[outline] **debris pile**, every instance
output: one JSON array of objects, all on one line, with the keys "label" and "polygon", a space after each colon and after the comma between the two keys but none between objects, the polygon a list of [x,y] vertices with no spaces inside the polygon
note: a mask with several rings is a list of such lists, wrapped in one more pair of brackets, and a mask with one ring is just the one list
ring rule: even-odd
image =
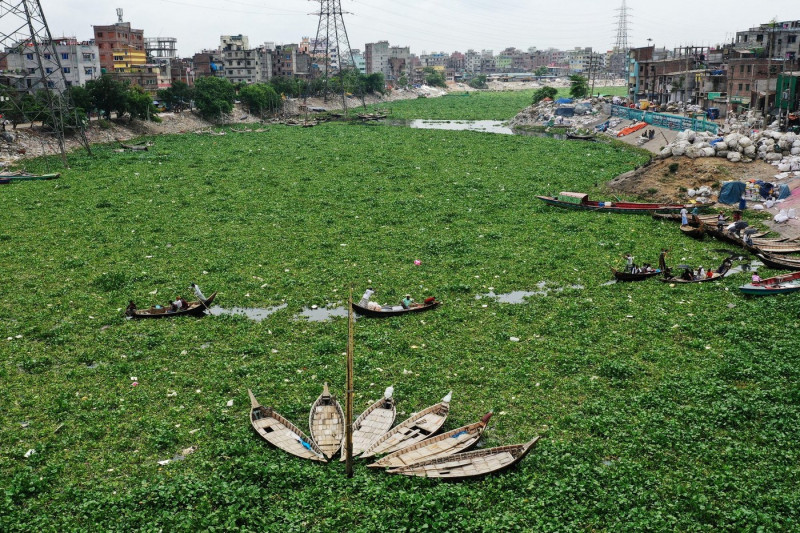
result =
[{"label": "debris pile", "polygon": [[705,132],[686,130],[678,134],[673,142],[664,147],[660,153],[660,157],[685,156],[690,158],[707,157],[721,157],[733,162],[749,162],[759,158],[776,166],[781,174],[775,175],[778,179],[789,177],[789,172],[795,172],[795,175],[800,176],[800,135],[790,132],[784,133],[770,129],[761,131],[752,130],[746,134],[737,132],[733,132],[723,136]]},{"label": "debris pile", "polygon": [[569,99],[560,99],[555,101],[548,98],[526,108],[514,117],[509,123],[509,127],[530,126],[561,126],[577,128],[591,128],[598,120],[600,115],[610,115],[611,109],[611,100],[607,98],[595,98],[574,102]]}]

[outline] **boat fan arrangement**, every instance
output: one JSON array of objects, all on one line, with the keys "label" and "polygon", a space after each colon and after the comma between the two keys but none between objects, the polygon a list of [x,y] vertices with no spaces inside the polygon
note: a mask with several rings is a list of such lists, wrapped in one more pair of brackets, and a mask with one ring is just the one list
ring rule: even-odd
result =
[{"label": "boat fan arrangement", "polygon": [[[537,437],[525,444],[493,448],[471,452],[467,451],[477,443],[485,430],[492,415],[488,412],[478,422],[457,428],[439,435],[435,435],[447,419],[452,393],[448,393],[440,402],[412,415],[407,420],[391,429],[395,416],[395,402],[392,396],[393,388],[389,386],[381,399],[371,405],[355,421],[353,427],[353,457],[371,458],[377,455],[384,455],[368,466],[375,468],[388,468],[388,472],[412,476],[433,477],[456,479],[481,476],[507,468],[521,460],[537,441]],[[250,419],[253,429],[267,442],[292,455],[318,462],[326,462],[338,451],[344,454],[344,438],[345,418],[338,403],[330,393],[326,382],[322,393],[312,405],[309,417],[310,437],[270,407],[263,407],[248,388],[251,401]]]}]

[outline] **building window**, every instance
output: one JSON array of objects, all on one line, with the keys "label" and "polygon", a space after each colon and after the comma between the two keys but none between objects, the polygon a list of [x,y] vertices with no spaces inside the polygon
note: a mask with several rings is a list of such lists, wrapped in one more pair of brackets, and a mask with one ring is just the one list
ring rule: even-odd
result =
[{"label": "building window", "polygon": [[63,71],[65,74],[69,74],[71,71],[70,67],[63,67]]},{"label": "building window", "polygon": [[747,65],[747,72],[748,74],[752,72],[752,65]]},{"label": "building window", "polygon": [[740,74],[745,72],[744,71],[745,65],[740,65]]},{"label": "building window", "polygon": [[69,54],[67,53],[62,53],[61,56],[62,59],[67,60],[69,59]]},{"label": "building window", "polygon": [[741,91],[742,91],[743,87],[743,85],[744,84],[740,83],[738,85],[738,90]]},{"label": "building window", "polygon": [[51,58],[51,54],[47,53],[45,55],[44,53],[44,58],[48,60],[52,59]]},{"label": "building window", "polygon": [[93,68],[85,68],[84,71],[86,76],[92,76],[93,74]]},{"label": "building window", "polygon": [[797,39],[797,35],[790,35],[788,36],[787,37],[787,44],[794,43],[795,43]]},{"label": "building window", "polygon": [[98,38],[102,38],[103,36],[103,32],[98,32],[97,35]]},{"label": "building window", "polygon": [[750,84],[746,84],[745,87],[745,91],[750,91]]},{"label": "building window", "polygon": [[47,67],[46,66],[45,71],[47,74],[51,74],[53,72],[52,68]]},{"label": "building window", "polygon": [[31,60],[33,60],[33,54],[31,53],[27,54],[26,55],[26,59]]},{"label": "building window", "polygon": [[756,41],[759,42],[763,42],[763,34],[760,34],[756,35]]},{"label": "building window", "polygon": [[30,68],[28,69],[29,73],[30,74],[35,74],[36,70],[35,68]]}]

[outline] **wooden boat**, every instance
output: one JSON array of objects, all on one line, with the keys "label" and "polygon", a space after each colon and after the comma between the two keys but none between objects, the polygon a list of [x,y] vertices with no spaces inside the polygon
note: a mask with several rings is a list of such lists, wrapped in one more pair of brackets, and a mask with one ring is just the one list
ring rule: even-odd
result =
[{"label": "wooden boat", "polygon": [[312,439],[316,442],[319,448],[327,458],[332,457],[341,447],[345,431],[345,416],[339,403],[330,393],[326,382],[322,393],[312,405],[309,416],[309,426]]},{"label": "wooden boat", "polygon": [[499,471],[518,463],[536,445],[540,438],[538,436],[527,443],[519,445],[502,446],[488,449],[455,454],[451,456],[426,461],[403,467],[388,470],[387,472],[411,476],[416,476],[434,478],[458,479],[481,476]]},{"label": "wooden boat", "polygon": [[442,302],[434,300],[433,302],[420,304],[408,308],[404,308],[400,305],[396,306],[386,307],[379,311],[366,308],[361,306],[354,302],[352,304],[353,310],[360,315],[375,318],[381,318],[400,315],[410,313],[416,313],[428,311],[437,308]]},{"label": "wooden boat", "polygon": [[654,277],[660,274],[662,272],[659,270],[654,270],[650,272],[634,273],[627,272],[623,271],[619,271],[614,268],[611,268],[612,272],[614,276],[617,281],[639,281]]},{"label": "wooden boat", "polygon": [[180,316],[195,316],[199,317],[203,316],[214,300],[217,294],[216,290],[209,298],[204,301],[198,301],[190,302],[187,308],[182,309],[175,311],[171,311],[169,307],[152,307],[148,309],[138,309],[126,310],[126,316],[137,319],[146,318],[170,318]]},{"label": "wooden boat", "polygon": [[61,173],[35,174],[20,171],[18,172],[6,172],[0,173],[0,179],[12,181],[25,181],[48,180],[56,179],[60,177]]},{"label": "wooden boat", "polygon": [[369,465],[369,467],[380,467],[399,468],[421,462],[448,456],[464,451],[476,444],[485,429],[493,413],[489,412],[478,422],[464,426],[434,437],[429,438],[388,455]]},{"label": "wooden boat", "polygon": [[437,432],[444,423],[449,412],[449,403],[452,396],[451,391],[439,403],[427,408],[421,412],[412,414],[409,418],[388,432],[380,438],[361,454],[362,459],[380,454],[388,454],[399,450],[423,440]]},{"label": "wooden boat", "polygon": [[[394,387],[387,387],[383,397],[366,409],[356,420],[353,424],[353,435],[352,439],[353,445],[352,453],[353,458],[362,453],[390,430],[395,419],[396,415],[395,401],[392,397]],[[341,461],[346,460],[343,442],[341,453]]]},{"label": "wooden boat", "polygon": [[326,462],[324,455],[315,442],[294,425],[279,414],[270,407],[265,407],[259,404],[250,389],[247,390],[251,400],[251,408],[250,417],[252,426],[261,437],[271,444],[293,455],[314,461]]},{"label": "wooden boat", "polygon": [[777,242],[757,243],[758,239],[753,239],[753,244],[750,246],[760,252],[778,253],[782,254],[800,252],[800,243],[796,242]]},{"label": "wooden boat", "polygon": [[10,184],[11,183],[11,179],[9,178],[0,177],[0,185],[6,184]]},{"label": "wooden boat", "polygon": [[793,272],[793,273],[781,275],[746,284],[739,288],[744,294],[762,296],[760,295],[781,294],[800,291],[800,272]]},{"label": "wooden boat", "polygon": [[558,196],[554,197],[548,196],[535,196],[539,199],[550,205],[564,208],[595,211],[601,211],[619,213],[637,213],[642,214],[663,213],[677,213],[682,209],[705,208],[714,204],[707,204],[695,206],[687,204],[671,204],[649,203],[623,202],[610,202],[592,201],[588,199],[588,194],[584,193],[568,192],[561,192]]},{"label": "wooden boat", "polygon": [[713,272],[711,277],[706,276],[701,279],[691,280],[687,280],[682,278],[678,276],[665,278],[660,278],[660,281],[668,283],[699,283],[712,281],[716,281],[724,277],[717,272]]},{"label": "wooden boat", "polygon": [[592,134],[581,134],[566,132],[566,138],[572,140],[579,140],[590,141],[596,139],[596,135]]},{"label": "wooden boat", "polygon": [[689,225],[689,224],[680,226],[680,230],[686,235],[690,237],[695,239],[702,240],[705,236],[705,224],[701,223],[696,226]]},{"label": "wooden boat", "polygon": [[788,256],[781,256],[781,255],[763,252],[760,252],[755,255],[768,267],[779,270],[785,270],[800,271],[800,258],[794,259]]},{"label": "wooden boat", "polygon": [[[712,214],[689,215],[689,225],[696,225],[700,223],[711,224],[716,225],[718,215]],[[678,222],[682,222],[682,216],[678,213],[653,213],[652,216],[654,219],[667,220]]]}]

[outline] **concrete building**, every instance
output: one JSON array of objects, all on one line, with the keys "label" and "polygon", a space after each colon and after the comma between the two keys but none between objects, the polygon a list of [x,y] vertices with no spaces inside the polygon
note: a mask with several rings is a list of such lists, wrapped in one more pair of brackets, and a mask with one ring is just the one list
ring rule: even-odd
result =
[{"label": "concrete building", "polygon": [[261,58],[258,50],[250,49],[248,36],[240,35],[224,35],[220,37],[220,53],[223,65],[224,77],[235,84],[240,83],[252,84],[260,81],[262,77],[261,66]]},{"label": "concrete building", "polygon": [[[65,37],[58,39],[54,39],[50,45],[42,43],[41,49],[43,53],[42,61],[46,76],[52,74],[60,67],[63,71],[66,87],[75,86],[84,86],[86,82],[98,78],[101,74],[99,59],[99,49],[91,42],[80,42],[73,37]],[[36,87],[37,81],[41,78],[41,74],[34,50],[19,47],[15,50],[9,50],[6,58],[6,68],[20,77],[14,85],[20,90],[24,90]],[[65,88],[60,82],[60,77],[54,77],[51,88],[61,90]]]},{"label": "concrete building", "polygon": [[746,50],[763,51],[764,56],[776,59],[783,59],[794,60],[800,57],[800,20],[767,23],[736,33],[735,48],[739,50]]},{"label": "concrete building", "polygon": [[152,38],[144,38],[145,49],[149,63],[165,63],[169,64],[172,60],[177,59],[177,39],[172,37],[156,37]]},{"label": "concrete building", "polygon": [[288,44],[284,45],[278,45],[272,53],[272,75],[280,77],[291,77],[310,78],[312,74],[312,57],[308,54],[300,51],[298,44]]},{"label": "concrete building", "polygon": [[159,89],[165,89],[171,86],[171,79],[170,65],[163,63],[148,64],[136,65],[127,70],[114,72],[114,77],[121,81],[130,83],[132,85],[138,85],[154,97]]},{"label": "concrete building", "polygon": [[217,50],[203,50],[202,52],[195,54],[192,59],[195,77],[202,77],[211,76],[224,77],[224,65],[221,53]]},{"label": "concrete building", "polygon": [[375,73],[382,73],[387,80],[390,74],[390,67],[389,60],[390,54],[388,41],[380,41],[375,43],[366,43],[364,52],[366,71],[367,75]]},{"label": "concrete building", "polygon": [[94,34],[94,41],[99,51],[99,58],[101,69],[105,72],[113,72],[115,61],[114,56],[119,56],[123,51],[127,55],[132,55],[136,52],[145,53],[143,30],[139,29],[132,29],[130,23],[120,21],[115,24],[103,26],[93,26]]}]

